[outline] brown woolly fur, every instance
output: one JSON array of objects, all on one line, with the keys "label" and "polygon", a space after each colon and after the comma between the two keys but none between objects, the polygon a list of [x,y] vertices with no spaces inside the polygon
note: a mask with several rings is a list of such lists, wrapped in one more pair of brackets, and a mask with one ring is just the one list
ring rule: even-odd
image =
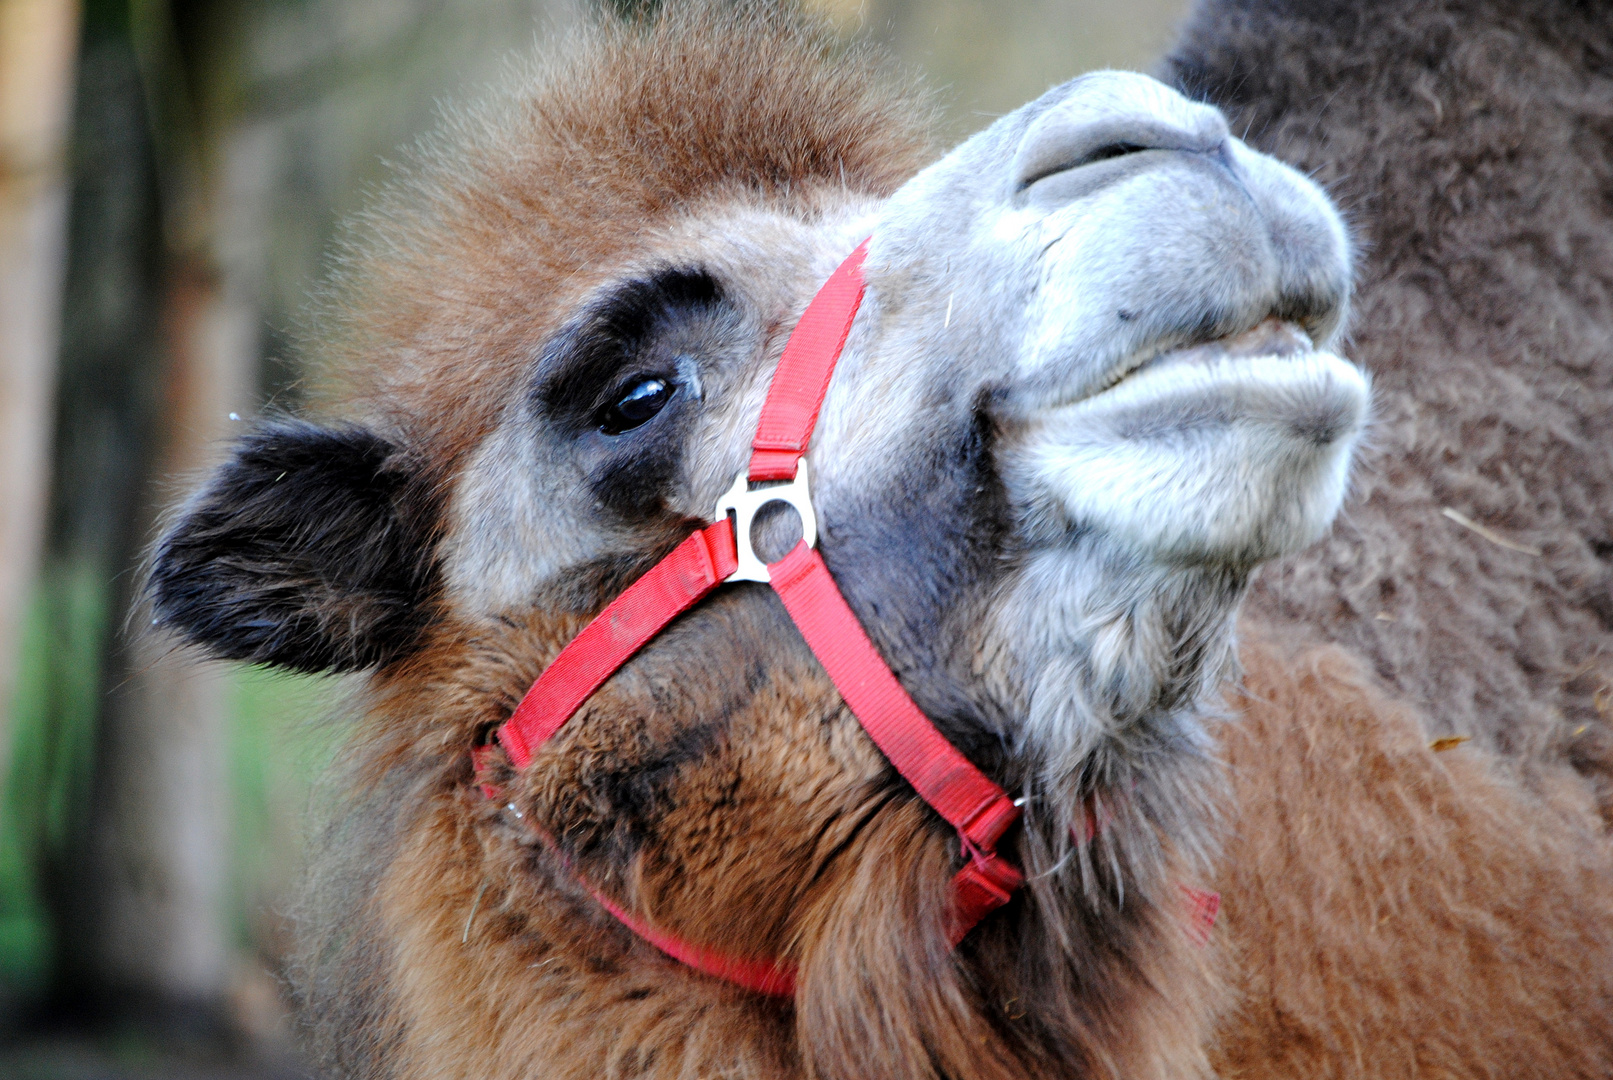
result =
[{"label": "brown woolly fur", "polygon": [[[889,772],[802,644],[792,645],[784,614],[759,590],[734,590],[677,624],[651,659],[634,660],[557,738],[556,749],[521,774],[497,773],[512,811],[475,793],[463,747],[504,714],[576,625],[453,629],[384,683],[351,755],[356,803],[333,832],[342,864],[360,876],[317,891],[303,976],[304,1007],[328,1064],[346,1075],[447,1077],[614,1076],[1207,1076],[1203,1047],[1214,1002],[1213,951],[1194,938],[1176,892],[1085,912],[1078,894],[1051,911],[1023,899],[953,955],[941,933],[957,843]],[[736,953],[791,958],[801,967],[793,1008],[689,971],[634,936],[601,909],[581,880],[686,937]],[[725,654],[763,683],[747,689],[715,669],[682,714],[725,718],[703,729],[653,707],[660,668]],[[547,822],[570,860],[566,866],[525,822]]]},{"label": "brown woolly fur", "polygon": [[[1178,81],[1223,103],[1254,141],[1315,171],[1351,207],[1365,243],[1355,349],[1379,381],[1378,446],[1336,536],[1263,578],[1243,632],[1328,637],[1355,649],[1245,646],[1246,686],[1224,700],[1236,606],[1254,557],[1122,544],[1073,509],[1035,508],[1088,474],[1017,489],[1003,462],[1031,458],[1043,414],[1079,415],[1086,399],[996,415],[997,383],[944,385],[1009,338],[973,329],[953,339],[946,269],[872,269],[860,326],[882,319],[899,349],[849,349],[855,423],[829,401],[811,458],[825,563],[882,657],[941,734],[1024,806],[999,846],[1027,885],[951,949],[946,931],[961,841],[875,749],[766,585],[732,581],[694,604],[622,665],[519,772],[496,746],[476,778],[470,759],[584,624],[688,533],[743,462],[771,369],[812,290],[856,242],[870,215],[919,199],[914,246],[931,256],[957,197],[1027,211],[1065,171],[1140,178],[1166,160],[1244,187],[1224,203],[1266,208],[1220,240],[1224,215],[1175,181],[1141,186],[1206,254],[1182,264],[1211,282],[1249,246],[1253,332],[1194,307],[1175,312],[1226,347],[1267,326],[1336,328],[1348,301],[1346,245],[1325,200],[1295,173],[1225,140],[1219,118],[1136,76],[1097,74],[1054,93],[1129,86],[1176,126],[1143,145],[1054,102],[1018,113],[882,204],[931,158],[929,105],[906,79],[789,6],[693,0],[639,21],[582,30],[552,67],[516,72],[490,105],[456,114],[354,231],[325,301],[321,422],[263,424],[177,516],[155,551],[152,592],[165,623],[215,655],[310,670],[367,670],[302,917],[295,985],[315,1056],[332,1076],[421,1080],[609,1077],[934,1080],[1613,1076],[1613,846],[1595,806],[1613,807],[1613,545],[1613,11],[1593,4],[1417,3],[1207,0],[1171,64]],[[1314,355],[1352,420],[1262,420],[1302,461],[1328,450],[1326,512],[1279,550],[1293,550],[1327,524],[1366,408],[1366,383],[1342,359]],[[609,903],[692,945],[795,967],[794,998],[758,995],[673,961],[609,914]],[[1087,216],[1172,272],[1137,279],[1145,305],[1189,275],[1136,217]],[[1207,942],[1185,891],[1218,872],[1226,916]],[[1202,477],[1236,489],[1277,451],[1232,450]],[[907,409],[912,462],[861,437]],[[976,308],[1026,303],[993,264]],[[1175,409],[1130,424],[1163,445],[1183,423]],[[973,187],[971,145],[1014,165]],[[1427,738],[1452,730],[1475,741],[1436,755]],[[904,377],[924,392],[885,392],[889,358]],[[1127,275],[1080,248],[1095,276]]]},{"label": "brown woolly fur", "polygon": [[[361,1077],[861,1077],[1208,1076],[1205,1043],[1218,1001],[1214,956],[1192,932],[1178,882],[1204,879],[1203,841],[1177,855],[1142,805],[1158,793],[1213,789],[1213,764],[1198,757],[1132,788],[1092,792],[1115,817],[1103,835],[1075,845],[1052,835],[1009,834],[1004,847],[1036,880],[955,952],[944,939],[949,880],[961,857],[956,836],[922,805],[868,741],[767,589],[733,585],[687,614],[616,675],[518,776],[502,761],[497,802],[481,797],[466,752],[508,716],[533,679],[592,614],[668,548],[688,523],[666,521],[663,545],[585,568],[513,611],[480,617],[444,610],[379,666],[356,724],[306,908],[297,986],[315,1052],[332,1073]],[[456,117],[407,178],[381,200],[348,248],[331,294],[324,410],[362,422],[430,468],[427,484],[445,488],[524,386],[532,357],[583,295],[639,258],[645,234],[717,208],[760,204],[802,221],[894,189],[930,156],[928,105],[873,59],[777,8],[691,3],[639,25],[593,28],[560,50],[561,66],[521,76],[493,105]],[[588,891],[591,887],[690,942],[799,965],[795,1001],[767,999],[682,967],[622,927]],[[1117,878],[1133,847],[1147,854],[1147,873]],[[1170,809],[1196,821],[1200,793]],[[1059,813],[1027,815],[1062,833]]]},{"label": "brown woolly fur", "polygon": [[[1252,597],[1252,608],[1363,652],[1380,678],[1422,708],[1436,735],[1463,734],[1536,770],[1570,761],[1593,776],[1612,776],[1613,615],[1613,205],[1613,6],[1569,0],[1304,3],[1297,0],[1210,0],[1200,5],[1167,69],[1180,85],[1222,106],[1251,143],[1315,175],[1351,216],[1362,251],[1350,353],[1375,375],[1376,440],[1358,473],[1358,492],[1328,540],[1302,557],[1263,571]],[[1510,547],[1443,514],[1446,507],[1486,529]]]},{"label": "brown woolly fur", "polygon": [[552,51],[552,66],[512,73],[504,90],[474,109],[450,112],[444,132],[420,145],[413,170],[373,205],[347,245],[314,351],[326,364],[325,398],[404,436],[447,473],[499,417],[531,357],[583,292],[630,261],[646,229],[716,204],[759,200],[810,218],[825,198],[888,194],[932,157],[930,105],[878,52],[842,45],[827,26],[793,19],[777,5],[685,3],[639,25],[593,25]]},{"label": "brown woolly fur", "polygon": [[1296,653],[1258,644],[1242,650],[1247,672],[1240,719],[1221,728],[1239,806],[1224,865],[1224,922],[1242,1002],[1219,1036],[1216,1068],[1225,1080],[1293,1077],[1605,1078],[1613,1074],[1613,846],[1588,829],[1575,790],[1529,793],[1508,778],[1497,757],[1469,744],[1436,754],[1427,744],[1420,717],[1386,697],[1357,662],[1333,646]]}]

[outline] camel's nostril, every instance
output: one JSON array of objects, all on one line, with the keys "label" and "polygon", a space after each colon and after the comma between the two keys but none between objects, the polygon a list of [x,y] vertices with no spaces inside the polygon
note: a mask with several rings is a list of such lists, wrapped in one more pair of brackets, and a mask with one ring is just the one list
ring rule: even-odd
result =
[{"label": "camel's nostril", "polygon": [[1020,182],[1021,189],[1029,187],[1046,178],[1075,169],[1147,150],[1152,148],[1139,143],[1127,141],[1107,142],[1070,159],[1050,165],[1031,175],[1024,176]]},{"label": "camel's nostril", "polygon": [[1032,119],[1019,138],[1010,167],[1015,197],[1037,186],[1033,201],[1063,202],[1132,172],[1126,166],[1083,170],[1147,151],[1213,154],[1226,143],[1229,135],[1224,117],[1214,108],[1191,102],[1145,76],[1121,72],[1097,72],[1073,81],[1061,96]]},{"label": "camel's nostril", "polygon": [[1089,164],[1142,151],[1148,148],[1132,142],[1116,142],[1102,146],[1088,154],[1079,164]]}]

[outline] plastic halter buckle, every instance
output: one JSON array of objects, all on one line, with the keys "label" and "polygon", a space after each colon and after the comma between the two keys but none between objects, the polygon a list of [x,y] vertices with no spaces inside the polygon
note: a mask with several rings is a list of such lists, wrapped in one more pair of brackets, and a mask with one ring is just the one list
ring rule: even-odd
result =
[{"label": "plastic halter buckle", "polygon": [[754,550],[751,538],[752,525],[758,512],[772,502],[784,502],[795,509],[801,520],[802,539],[809,549],[817,545],[817,523],[811,503],[807,461],[801,458],[794,479],[770,482],[751,490],[747,469],[740,472],[731,488],[718,499],[713,520],[720,521],[731,512],[734,516],[734,533],[737,551],[737,568],[724,581],[744,580],[769,583],[771,579],[768,566]]}]

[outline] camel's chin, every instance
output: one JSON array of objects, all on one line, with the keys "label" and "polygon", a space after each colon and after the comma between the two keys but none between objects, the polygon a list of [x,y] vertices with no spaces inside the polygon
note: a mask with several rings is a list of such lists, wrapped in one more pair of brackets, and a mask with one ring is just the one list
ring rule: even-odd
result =
[{"label": "camel's chin", "polygon": [[1045,413],[1036,423],[1021,475],[1037,496],[1030,501],[1038,530],[1080,537],[1100,532],[1139,552],[1173,560],[1255,563],[1300,549],[1320,537],[1336,515],[1345,492],[1352,451],[1366,422],[1369,405],[1369,380],[1358,367],[1328,352],[1242,356],[1187,350],[1157,358],[1103,393]]}]

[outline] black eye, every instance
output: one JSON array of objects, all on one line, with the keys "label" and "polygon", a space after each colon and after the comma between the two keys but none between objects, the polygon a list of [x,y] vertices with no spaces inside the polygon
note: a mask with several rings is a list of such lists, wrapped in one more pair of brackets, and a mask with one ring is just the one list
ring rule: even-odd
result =
[{"label": "black eye", "polygon": [[657,377],[648,377],[640,380],[632,385],[624,396],[604,411],[599,421],[599,428],[605,435],[618,435],[638,427],[654,417],[671,399],[675,388],[664,379]]}]

